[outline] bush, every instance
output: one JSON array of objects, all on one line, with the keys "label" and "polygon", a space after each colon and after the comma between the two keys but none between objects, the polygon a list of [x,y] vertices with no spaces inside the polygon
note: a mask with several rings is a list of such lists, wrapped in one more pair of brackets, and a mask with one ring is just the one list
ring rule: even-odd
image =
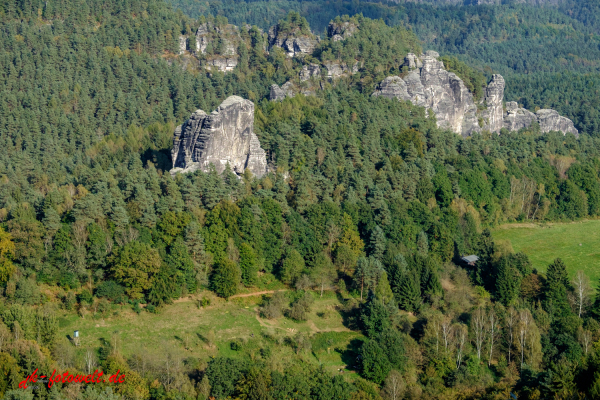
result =
[{"label": "bush", "polygon": [[266,303],[263,307],[260,308],[260,313],[263,318],[274,319],[282,317],[282,311],[284,306],[287,301],[283,292],[276,292]]},{"label": "bush", "polygon": [[17,281],[15,291],[13,296],[11,296],[13,301],[18,304],[27,305],[35,305],[41,303],[42,297],[39,288],[36,283],[33,279],[28,279],[22,278]]},{"label": "bush", "polygon": [[74,293],[73,292],[69,292],[63,297],[62,302],[63,300],[63,306],[65,310],[71,311],[76,303],[76,297]]},{"label": "bush", "polygon": [[239,351],[243,349],[243,343],[242,341],[238,339],[239,340],[235,340],[230,343],[230,348],[235,351]]},{"label": "bush", "polygon": [[84,303],[91,304],[93,303],[93,296],[91,292],[88,290],[86,289],[77,295],[77,301],[82,304]]},{"label": "bush", "polygon": [[210,306],[211,302],[209,301],[211,300],[206,297],[203,297],[202,299],[198,301],[198,308],[203,307],[205,307]]},{"label": "bush", "polygon": [[137,313],[138,314],[140,314],[142,310],[142,308],[140,306],[138,301],[135,301],[133,307],[133,311]]},{"label": "bush", "polygon": [[101,283],[96,289],[95,293],[97,297],[104,297],[110,300],[116,304],[125,302],[125,288],[117,283],[109,280]]},{"label": "bush", "polygon": [[148,304],[146,307],[146,311],[152,313],[157,313],[157,309],[156,306],[152,305],[153,304]]},{"label": "bush", "polygon": [[303,321],[307,320],[310,309],[314,301],[311,294],[309,292],[305,292],[303,296],[296,300],[293,304],[291,309],[289,313],[289,317],[295,320],[299,321]]}]

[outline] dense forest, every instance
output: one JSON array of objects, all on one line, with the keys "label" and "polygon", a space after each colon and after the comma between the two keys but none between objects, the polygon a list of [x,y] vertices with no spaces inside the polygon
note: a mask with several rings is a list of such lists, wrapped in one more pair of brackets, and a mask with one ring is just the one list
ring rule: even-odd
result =
[{"label": "dense forest", "polygon": [[600,53],[600,10],[597,2],[592,0],[576,1],[562,1],[556,6],[539,6],[502,1],[502,5],[463,6],[425,4],[418,2],[381,2],[354,1],[350,2],[316,1],[240,1],[234,0],[218,1],[170,0],[171,4],[193,17],[210,14],[226,16],[232,24],[242,25],[249,22],[267,30],[291,9],[302,14],[317,33],[323,32],[330,20],[339,15],[360,13],[369,18],[382,19],[390,26],[399,25],[412,30],[422,42],[424,50],[433,49],[444,55],[453,55],[490,77],[492,73],[501,73],[507,80],[506,101],[517,101],[533,112],[537,107],[554,109],[573,120],[579,130],[594,136],[600,129],[598,94],[600,83],[598,76]]},{"label": "dense forest", "polygon": [[[242,33],[239,66],[231,73],[207,72],[178,54],[180,34],[193,34],[200,23],[162,2],[73,0],[12,2],[0,2],[0,353],[0,395],[5,399],[293,399],[508,398],[595,398],[600,396],[600,302],[583,272],[570,276],[564,262],[556,258],[545,274],[532,268],[527,256],[494,239],[489,229],[505,222],[567,221],[600,216],[600,145],[595,110],[588,109],[597,57],[570,72],[531,61],[535,73],[479,56],[473,70],[467,70],[462,47],[444,49],[458,57],[445,59],[478,82],[492,71],[513,68],[511,93],[528,99],[527,107],[546,106],[548,99],[571,100],[578,88],[585,88],[574,107],[565,109],[583,131],[579,138],[556,132],[541,135],[537,124],[519,132],[476,135],[467,139],[438,128],[433,114],[408,102],[371,96],[374,85],[387,75],[400,73],[405,54],[427,48],[415,36],[423,33],[363,16],[352,17],[360,28],[350,39],[338,42],[323,38],[312,56],[290,60],[280,51],[265,52],[264,33],[254,27]],[[311,351],[328,344],[299,334],[270,344],[294,349],[291,358],[275,365],[269,346],[253,353],[232,342],[236,357],[219,355],[203,360],[191,357],[174,367],[168,354],[150,368],[141,356],[125,356],[110,339],[77,354],[59,336],[59,315],[109,318],[124,307],[137,313],[161,313],[178,298],[208,291],[226,299],[247,288],[258,288],[271,278],[289,290],[264,297],[259,312],[264,318],[302,320],[325,290],[339,294],[346,326],[364,337],[347,365],[358,373],[351,377],[327,372],[310,358]],[[256,102],[255,131],[274,169],[261,179],[226,171],[169,176],[173,128],[198,108],[210,112],[233,93]],[[360,72],[326,85],[314,96],[298,96],[278,102],[267,101],[269,86],[295,77],[305,63],[337,57],[361,60]],[[17,384],[37,368],[47,376],[55,369],[87,373],[92,357],[106,374],[126,373],[128,384],[113,386],[60,383],[23,390]],[[595,21],[581,18],[582,30],[548,32],[569,44],[573,36],[595,43]],[[543,90],[547,76],[571,77],[578,87],[562,77],[560,96]],[[282,17],[289,26],[308,24],[298,13]],[[529,40],[519,31],[524,46],[541,47],[540,31]],[[521,49],[497,47],[506,62]],[[461,262],[461,257],[474,253],[480,258],[470,266]],[[555,18],[561,10],[545,9],[538,18]],[[413,18],[438,18],[434,8]],[[360,7],[392,7],[359,2]],[[218,25],[226,20],[204,16]],[[431,33],[444,25],[432,22]]]}]

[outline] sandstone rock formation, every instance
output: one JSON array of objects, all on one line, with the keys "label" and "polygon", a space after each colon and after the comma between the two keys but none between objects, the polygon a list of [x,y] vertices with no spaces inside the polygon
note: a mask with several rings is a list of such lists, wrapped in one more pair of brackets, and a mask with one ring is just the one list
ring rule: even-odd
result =
[{"label": "sandstone rock formation", "polygon": [[294,86],[291,82],[287,82],[280,87],[275,84],[271,85],[270,89],[270,93],[269,100],[274,101],[280,101],[288,97],[295,97],[296,91]]},{"label": "sandstone rock formation", "polygon": [[[207,55],[206,68],[210,70],[218,70],[224,72],[232,71],[238,65],[238,58],[237,49],[241,39],[238,27],[230,24],[223,27],[218,26],[210,22],[206,22],[200,25],[196,33],[196,53]],[[212,50],[207,54],[207,48],[212,45]]]},{"label": "sandstone rock formation", "polygon": [[557,131],[579,135],[572,121],[553,110],[540,110],[535,114],[520,108],[514,103],[507,103],[505,113],[503,107],[505,81],[501,75],[494,75],[486,88],[481,104],[484,108],[479,111],[473,97],[461,79],[454,73],[446,71],[442,62],[438,60],[439,56],[435,51],[428,51],[419,57],[411,53],[406,56],[404,65],[410,71],[405,77],[391,76],[384,79],[378,86],[373,95],[402,100],[409,100],[414,104],[430,109],[436,114],[438,127],[450,129],[463,136],[469,136],[476,132],[486,131],[499,132],[503,127],[514,131],[529,126],[536,120],[539,124],[542,132]]},{"label": "sandstone rock formation", "polygon": [[488,107],[481,113],[484,121],[484,125],[483,129],[492,132],[498,132],[504,126],[503,121],[504,116],[503,105],[505,82],[504,78],[500,75],[494,74],[486,89],[485,93],[484,102]]},{"label": "sandstone rock formation", "polygon": [[561,131],[565,133],[571,133],[578,137],[578,130],[574,126],[573,122],[569,119],[565,117],[559,115],[557,111],[550,109],[541,109],[536,112],[537,120],[540,126],[540,130],[545,133],[545,132],[556,131]]},{"label": "sandstone rock formation", "polygon": [[327,28],[327,34],[334,42],[337,41],[346,39],[352,35],[358,28],[358,27],[355,23],[346,21],[347,22],[339,22],[331,21]]},{"label": "sandstone rock formation", "polygon": [[325,67],[327,71],[327,76],[328,80],[332,81],[339,78],[353,74],[357,73],[359,69],[358,61],[351,67],[350,67],[344,63],[329,62],[325,62]]},{"label": "sandstone rock formation", "polygon": [[304,65],[300,73],[300,81],[303,82],[308,80],[312,78],[313,77],[320,78],[321,72],[320,66],[316,64],[312,63],[309,65]]},{"label": "sandstone rock formation", "polygon": [[[423,106],[434,111],[439,127],[450,129],[464,136],[468,136],[478,129],[477,108],[470,93],[460,78],[454,74],[445,70],[442,62],[438,60],[439,55],[435,52],[429,51],[418,59],[413,53],[406,57],[406,62],[409,67],[415,68],[404,80],[399,77],[389,77],[384,80],[374,94],[375,96],[394,97],[403,100],[411,100],[414,104]],[[417,65],[423,66],[417,69]]]},{"label": "sandstone rock formation", "polygon": [[170,174],[193,172],[197,170],[208,172],[212,163],[218,173],[222,173],[228,163],[233,171],[239,175],[248,169],[257,177],[263,176],[267,171],[266,155],[253,131],[254,113],[254,104],[250,101],[237,96],[230,96],[214,111],[209,115],[202,110],[195,111],[186,122],[175,129],[172,153],[173,167]]},{"label": "sandstone rock formation", "polygon": [[179,38],[179,54],[182,55],[184,54],[187,49],[188,43],[188,39],[186,36],[180,35]]},{"label": "sandstone rock formation", "polygon": [[279,25],[275,25],[268,30],[268,47],[269,51],[274,47],[280,47],[285,51],[288,57],[295,57],[293,56],[301,57],[308,54],[312,54],[313,51],[318,43],[317,38],[313,35],[309,33],[303,33],[297,29],[293,30],[290,32],[281,30]]},{"label": "sandstone rock formation", "polygon": [[503,121],[504,125],[508,130],[513,131],[517,131],[523,128],[530,126],[532,123],[537,121],[536,115],[525,109],[519,108],[517,102],[506,102],[506,113]]}]

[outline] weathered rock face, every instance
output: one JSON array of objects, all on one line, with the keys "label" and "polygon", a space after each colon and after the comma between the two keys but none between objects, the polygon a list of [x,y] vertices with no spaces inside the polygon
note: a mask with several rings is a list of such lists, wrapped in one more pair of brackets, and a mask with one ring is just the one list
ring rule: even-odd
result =
[{"label": "weathered rock face", "polygon": [[503,95],[504,97],[505,80],[501,75],[495,74],[492,78],[486,89],[484,101],[488,108],[481,113],[484,120],[484,130],[487,130],[491,132],[498,132],[504,126]]},{"label": "weathered rock face", "polygon": [[232,71],[238,65],[238,59],[237,48],[241,40],[238,27],[230,24],[224,27],[220,27],[208,22],[199,26],[196,35],[196,52],[200,54],[207,54],[207,50],[209,45],[213,46],[212,51],[206,61],[206,68],[210,70],[218,70],[224,72]]},{"label": "weathered rock face", "polygon": [[331,81],[346,76],[357,73],[359,69],[359,65],[357,61],[352,67],[350,67],[344,63],[329,62],[325,62],[325,67],[327,70],[327,78]]},{"label": "weathered rock face", "polygon": [[212,163],[218,173],[222,173],[228,163],[235,173],[242,174],[247,168],[257,177],[263,176],[267,171],[266,155],[253,131],[254,113],[254,104],[250,101],[237,96],[230,96],[214,111],[209,115],[201,110],[195,111],[185,123],[177,127],[174,133],[174,145],[172,151],[173,168],[170,174],[193,172],[197,170],[208,172]]},{"label": "weathered rock face", "polygon": [[212,69],[216,69],[222,72],[228,72],[234,70],[238,63],[237,58],[230,58],[218,57],[207,61],[208,68]]},{"label": "weathered rock face", "polygon": [[541,132],[560,131],[566,133],[571,133],[578,137],[578,130],[574,126],[573,122],[569,119],[565,117],[559,115],[557,111],[550,109],[541,109],[536,112],[537,120],[540,126]]},{"label": "weathered rock face", "polygon": [[380,84],[374,95],[381,95],[387,97],[396,97],[402,100],[409,100],[416,104],[433,110],[437,118],[438,127],[447,128],[464,136],[470,135],[479,128],[477,121],[477,108],[473,101],[473,97],[464,84],[456,75],[445,70],[442,62],[438,60],[439,54],[429,50],[425,55],[418,58],[412,54],[408,55],[405,60],[405,65],[414,68],[404,79],[397,77],[388,77]]},{"label": "weathered rock face", "polygon": [[304,65],[301,72],[300,73],[300,81],[303,82],[308,80],[312,78],[313,77],[320,78],[321,72],[320,66],[316,64],[312,63],[309,65]]},{"label": "weathered rock face", "polygon": [[301,57],[308,54],[312,54],[313,51],[318,43],[317,39],[313,35],[307,34],[303,34],[299,31],[293,32],[281,32],[278,24],[269,29],[268,36],[268,45],[269,51],[274,47],[279,47],[283,49],[289,57]]},{"label": "weathered rock face", "polygon": [[327,35],[334,41],[338,41],[346,39],[351,36],[358,29],[357,25],[351,22],[336,22],[332,21],[328,26],[327,31]]},{"label": "weathered rock face", "polygon": [[296,89],[291,82],[287,82],[280,87],[275,84],[271,85],[270,92],[269,100],[274,101],[280,101],[288,97],[294,97],[296,93]]},{"label": "weathered rock face", "polygon": [[373,96],[382,96],[388,98],[397,98],[400,100],[411,100],[412,97],[408,94],[406,82],[401,78],[397,76],[391,76],[384,79],[379,85],[377,90],[373,93]]},{"label": "weathered rock face", "polygon": [[469,136],[476,132],[486,131],[498,132],[505,127],[511,131],[530,126],[535,121],[539,122],[542,133],[554,130],[579,135],[570,119],[560,116],[555,110],[539,110],[536,115],[526,110],[518,108],[517,103],[506,103],[506,114],[503,109],[503,101],[505,82],[501,75],[494,75],[487,87],[482,102],[486,107],[479,111],[470,92],[459,77],[453,73],[446,71],[442,62],[438,60],[439,54],[433,51],[429,51],[418,57],[411,53],[406,56],[404,64],[410,72],[403,79],[396,76],[387,77],[379,85],[373,95],[404,100],[410,100],[413,104],[430,109],[435,113],[438,127],[450,129],[463,136]]},{"label": "weathered rock face", "polygon": [[517,102],[507,102],[505,106],[506,106],[506,113],[504,117],[503,123],[506,128],[511,131],[517,131],[523,128],[529,127],[532,123],[537,121],[536,115],[525,109],[519,108]]},{"label": "weathered rock face", "polygon": [[179,38],[179,53],[180,55],[184,54],[187,49],[188,43],[188,39],[186,36],[180,35]]}]

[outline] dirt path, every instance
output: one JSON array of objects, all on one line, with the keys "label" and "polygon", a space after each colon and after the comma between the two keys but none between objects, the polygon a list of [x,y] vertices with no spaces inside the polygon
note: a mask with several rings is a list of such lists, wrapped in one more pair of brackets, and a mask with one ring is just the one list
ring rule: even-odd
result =
[{"label": "dirt path", "polygon": [[244,294],[239,294],[231,296],[230,299],[233,298],[241,298],[254,296],[259,295],[274,293],[278,291],[287,291],[287,289],[281,289],[279,290],[271,290],[256,292]]}]

